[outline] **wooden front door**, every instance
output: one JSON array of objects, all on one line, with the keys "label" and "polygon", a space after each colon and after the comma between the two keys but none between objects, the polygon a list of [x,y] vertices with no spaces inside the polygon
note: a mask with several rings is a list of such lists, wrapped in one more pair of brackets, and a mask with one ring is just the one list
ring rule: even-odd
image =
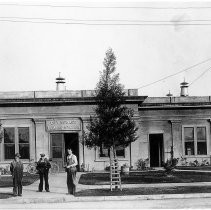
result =
[{"label": "wooden front door", "polygon": [[64,135],[59,133],[54,133],[56,134],[51,134],[51,155],[52,161],[58,164],[59,166],[60,171],[63,171],[64,170],[63,166],[64,168]]}]

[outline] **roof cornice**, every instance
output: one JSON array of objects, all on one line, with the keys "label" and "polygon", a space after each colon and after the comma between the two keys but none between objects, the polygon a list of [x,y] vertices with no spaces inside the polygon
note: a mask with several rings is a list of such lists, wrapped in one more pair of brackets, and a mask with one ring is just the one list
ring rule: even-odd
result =
[{"label": "roof cornice", "polygon": [[[18,99],[0,99],[0,107],[3,106],[44,106],[63,105],[94,105],[96,104],[95,97],[73,97],[71,98],[32,98],[22,99],[24,98]],[[146,96],[127,96],[126,95],[124,104],[137,104],[139,105],[145,100]]]}]

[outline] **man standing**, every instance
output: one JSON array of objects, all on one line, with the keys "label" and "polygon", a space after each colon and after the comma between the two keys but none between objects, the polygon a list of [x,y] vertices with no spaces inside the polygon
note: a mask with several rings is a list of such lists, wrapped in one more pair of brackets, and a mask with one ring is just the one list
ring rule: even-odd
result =
[{"label": "man standing", "polygon": [[51,165],[47,158],[45,158],[45,154],[41,153],[43,154],[40,154],[41,157],[37,164],[37,169],[39,173],[40,183],[39,182],[39,187],[38,191],[41,192],[43,191],[43,177],[45,181],[45,188],[46,192],[51,192],[49,191],[49,187],[48,178],[49,170],[51,167]]},{"label": "man standing", "polygon": [[16,153],[15,155],[15,159],[11,162],[10,166],[10,170],[13,178],[13,195],[15,196],[19,195],[17,196],[22,196],[22,186],[23,170],[23,164],[20,160],[20,156],[21,157],[19,153]]},{"label": "man standing", "polygon": [[67,176],[67,180],[68,194],[71,194],[75,195],[77,181],[76,177],[76,173],[77,169],[76,170],[76,165],[78,165],[77,159],[75,155],[72,154],[72,150],[70,149],[71,148],[67,149],[68,154],[67,159],[67,164],[66,168]]}]

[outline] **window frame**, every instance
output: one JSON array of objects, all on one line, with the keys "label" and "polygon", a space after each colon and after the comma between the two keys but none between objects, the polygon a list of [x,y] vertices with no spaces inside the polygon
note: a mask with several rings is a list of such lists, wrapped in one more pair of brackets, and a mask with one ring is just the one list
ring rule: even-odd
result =
[{"label": "window frame", "polygon": [[[94,162],[105,162],[103,163],[109,162],[110,158],[109,160],[109,157],[100,157],[100,148],[98,147],[94,149],[95,153],[95,158]],[[130,157],[129,158],[130,152],[130,144],[128,147],[124,148],[124,150],[125,156],[123,157],[124,156],[119,156],[117,157],[119,161],[129,161]]]},{"label": "window frame", "polygon": [[[101,158],[109,158],[109,156],[100,156],[100,148],[98,148],[98,156],[99,160]],[[126,156],[126,148],[123,148],[120,150],[124,150],[124,156],[117,156],[117,158],[125,158]],[[110,152],[110,151],[107,153],[109,154]],[[103,148],[104,149],[105,149],[107,148]],[[103,145],[101,146],[103,147]],[[107,150],[110,150],[108,149]]]},{"label": "window frame", "polygon": [[[19,137],[18,128],[28,128],[29,130],[29,143],[28,141],[29,149],[29,158],[27,159],[23,159],[21,158],[22,161],[29,161],[31,157],[31,131],[32,133],[31,128],[31,126],[22,124],[18,125],[15,125],[17,126],[11,125],[5,125],[4,124],[3,129],[8,128],[14,128],[14,139],[15,149],[15,153],[19,153],[19,144],[25,144],[23,143],[19,143]],[[3,149],[2,147],[3,153],[3,157],[2,155],[3,161],[8,162],[6,161],[11,161],[15,158],[13,157],[10,159],[5,159],[5,151],[4,144],[5,146],[4,138],[4,136],[2,141]]]},{"label": "window frame", "polygon": [[[22,159],[25,160],[30,160],[30,127],[24,126],[18,126],[17,128],[16,126],[17,132],[17,145],[18,143],[17,148],[17,150],[20,154],[20,144],[23,145],[28,145],[29,149],[29,158],[27,159]],[[20,143],[19,138],[19,128],[28,128],[28,139],[29,137],[28,142],[29,143]]]},{"label": "window frame", "polygon": [[[205,157],[209,156],[209,138],[210,140],[209,131],[209,126],[204,124],[199,124],[195,125],[192,124],[188,125],[182,125],[182,142],[183,156],[188,157]],[[186,155],[185,152],[185,131],[184,133],[185,128],[193,128],[194,130],[194,154],[192,155]],[[206,130],[206,147],[207,153],[202,155],[198,155],[197,152],[198,154],[197,141],[198,143],[197,134],[197,128],[200,127],[204,127]]]},{"label": "window frame", "polygon": [[[64,149],[65,149],[64,144],[64,135],[62,135],[64,133],[53,132],[51,133],[50,134],[50,158],[55,159],[55,160],[58,159],[64,159],[65,152]],[[61,142],[61,146],[53,146],[53,135],[58,135],[56,134],[61,135]],[[62,153],[62,157],[53,157],[53,149],[55,148],[61,148],[62,150],[61,149]]]},{"label": "window frame", "polygon": [[5,144],[8,145],[9,144],[10,145],[14,145],[15,149],[15,153],[16,151],[16,146],[17,148],[16,141],[16,132],[15,127],[9,126],[4,126],[3,129],[8,128],[12,128],[14,131],[14,143],[5,143],[5,138],[4,137],[5,133],[3,136],[3,142],[2,140],[3,146],[3,157],[5,161],[12,160],[10,159],[6,159],[5,156]]}]

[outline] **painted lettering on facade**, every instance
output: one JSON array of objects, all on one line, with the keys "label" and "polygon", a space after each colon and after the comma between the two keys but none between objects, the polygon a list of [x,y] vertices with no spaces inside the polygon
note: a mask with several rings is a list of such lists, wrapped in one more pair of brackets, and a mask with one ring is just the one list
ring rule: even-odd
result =
[{"label": "painted lettering on facade", "polygon": [[64,131],[71,130],[81,130],[81,125],[79,120],[75,119],[70,119],[72,120],[47,120],[46,123],[46,127],[47,131],[51,131],[66,130]]}]

